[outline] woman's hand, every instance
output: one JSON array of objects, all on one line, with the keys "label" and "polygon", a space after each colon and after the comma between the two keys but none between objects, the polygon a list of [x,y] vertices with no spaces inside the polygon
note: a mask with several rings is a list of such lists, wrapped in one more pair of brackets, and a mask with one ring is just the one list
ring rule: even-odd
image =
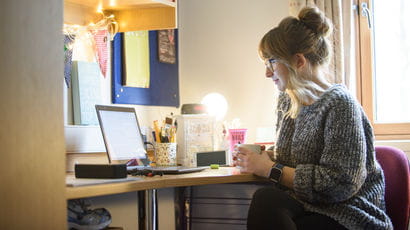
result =
[{"label": "woman's hand", "polygon": [[274,151],[272,150],[267,150],[265,151],[272,161],[274,160]]},{"label": "woman's hand", "polygon": [[268,154],[264,151],[261,152],[261,154],[256,153],[246,148],[242,147],[236,147],[233,155],[234,165],[240,167],[240,171],[243,172],[252,173],[259,176],[267,178],[274,163],[270,158]]}]

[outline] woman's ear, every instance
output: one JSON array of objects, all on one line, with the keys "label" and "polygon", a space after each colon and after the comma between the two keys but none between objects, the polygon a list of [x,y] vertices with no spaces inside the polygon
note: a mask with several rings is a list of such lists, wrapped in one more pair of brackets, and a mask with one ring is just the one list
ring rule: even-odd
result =
[{"label": "woman's ear", "polygon": [[307,59],[305,58],[303,54],[299,53],[298,53],[294,55],[294,62],[296,65],[297,69],[303,68],[307,63]]}]

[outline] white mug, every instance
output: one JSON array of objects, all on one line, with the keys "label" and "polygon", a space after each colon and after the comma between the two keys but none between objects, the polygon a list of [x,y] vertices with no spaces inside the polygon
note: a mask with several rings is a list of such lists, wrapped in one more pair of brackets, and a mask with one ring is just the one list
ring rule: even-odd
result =
[{"label": "white mug", "polygon": [[248,149],[252,151],[252,152],[259,153],[260,155],[261,151],[261,146],[256,144],[238,144],[237,147],[240,147]]}]

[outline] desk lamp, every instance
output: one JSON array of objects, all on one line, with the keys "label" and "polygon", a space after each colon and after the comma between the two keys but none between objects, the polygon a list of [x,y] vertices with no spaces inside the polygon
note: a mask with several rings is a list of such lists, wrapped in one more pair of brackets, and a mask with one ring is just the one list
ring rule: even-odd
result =
[{"label": "desk lamp", "polygon": [[217,121],[221,121],[225,116],[227,112],[228,108],[228,104],[227,101],[224,96],[218,93],[209,93],[202,99],[201,104],[203,104],[207,107],[208,114],[215,117]]}]

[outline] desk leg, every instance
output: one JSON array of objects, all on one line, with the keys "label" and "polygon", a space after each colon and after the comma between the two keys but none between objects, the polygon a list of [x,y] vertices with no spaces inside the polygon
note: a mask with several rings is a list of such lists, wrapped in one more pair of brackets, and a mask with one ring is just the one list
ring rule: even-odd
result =
[{"label": "desk leg", "polygon": [[178,187],[174,189],[175,193],[175,229],[186,230],[192,230],[191,215],[192,214],[191,201],[192,187]]},{"label": "desk leg", "polygon": [[146,223],[147,228],[145,229],[150,230],[157,230],[158,228],[158,216],[157,197],[157,191],[156,189],[146,190],[146,206],[147,208],[146,213],[147,213],[146,217],[147,225]]},{"label": "desk leg", "polygon": [[157,190],[155,189],[151,189],[153,190],[139,191],[138,194],[139,212],[138,229],[141,230],[157,230],[158,228],[158,218],[157,197]]},{"label": "desk leg", "polygon": [[186,218],[185,209],[186,211],[185,204],[185,191],[186,187],[176,187],[175,189],[174,187],[175,200],[175,204],[174,202],[175,208],[175,229],[186,230],[187,230]]}]

